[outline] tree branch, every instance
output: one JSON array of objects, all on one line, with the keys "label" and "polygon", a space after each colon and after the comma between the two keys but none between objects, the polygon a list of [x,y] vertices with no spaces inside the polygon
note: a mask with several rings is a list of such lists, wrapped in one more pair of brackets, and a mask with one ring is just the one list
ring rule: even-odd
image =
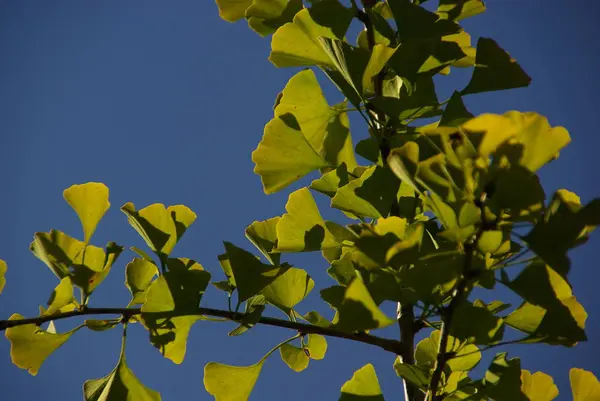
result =
[{"label": "tree branch", "polygon": [[[32,318],[12,320],[0,320],[0,331],[23,325],[34,324],[38,326],[46,322],[79,316],[100,315],[121,315],[127,320],[133,316],[140,315],[156,318],[169,318],[181,316],[201,315],[225,318],[231,321],[240,323],[244,320],[245,314],[224,310],[200,307],[192,311],[147,312],[143,313],[140,308],[88,308]],[[268,317],[261,317],[258,323],[265,325],[295,330],[304,334],[318,334],[331,337],[341,338],[376,346],[385,350],[399,355],[402,351],[403,347],[400,341],[380,337],[364,333],[351,333],[342,331],[329,327],[323,327],[309,324],[294,322]]]}]

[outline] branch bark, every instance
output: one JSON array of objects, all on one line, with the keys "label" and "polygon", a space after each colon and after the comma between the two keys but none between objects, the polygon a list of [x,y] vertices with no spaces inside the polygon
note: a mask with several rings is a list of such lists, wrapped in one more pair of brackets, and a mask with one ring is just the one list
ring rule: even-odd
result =
[{"label": "branch bark", "polygon": [[[10,328],[30,324],[40,325],[46,322],[79,316],[102,315],[121,315],[127,320],[134,315],[144,315],[156,318],[165,318],[195,315],[219,317],[240,323],[244,319],[245,314],[224,310],[200,307],[195,310],[182,312],[178,311],[142,313],[141,308],[85,308],[77,310],[32,318],[13,320],[0,320],[0,332]],[[318,334],[326,336],[346,339],[375,346],[387,351],[399,354],[403,351],[402,343],[396,340],[384,338],[364,333],[353,333],[341,331],[334,328],[295,322],[268,317],[261,317],[258,323],[264,325],[290,329],[306,334]]]}]

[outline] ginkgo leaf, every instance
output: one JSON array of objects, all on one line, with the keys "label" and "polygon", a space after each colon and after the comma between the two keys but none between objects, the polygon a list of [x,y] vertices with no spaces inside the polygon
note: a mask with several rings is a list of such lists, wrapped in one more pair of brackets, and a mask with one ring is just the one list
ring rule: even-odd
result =
[{"label": "ginkgo leaf", "polygon": [[[55,333],[50,328],[47,332],[34,324],[26,324],[6,329],[5,334],[6,338],[10,341],[11,345],[10,353],[12,362],[20,368],[25,369],[33,376],[36,376],[42,364],[52,353],[66,342],[81,326],[65,333]],[[23,319],[24,317],[18,314],[13,314],[8,321]]]},{"label": "ginkgo leaf", "polygon": [[232,366],[213,362],[209,362],[204,369],[204,385],[207,392],[215,397],[215,401],[247,401],[253,389],[260,374],[264,360],[262,358],[258,363],[248,366]]},{"label": "ginkgo leaf", "polygon": [[269,59],[276,67],[286,67],[318,65],[335,68],[335,65],[323,48],[319,39],[321,37],[335,39],[342,39],[346,32],[354,15],[352,10],[345,7],[337,2],[326,1],[317,3],[310,9],[303,9],[295,15],[293,22],[283,25],[273,35],[271,45],[271,53]]},{"label": "ginkgo leaf", "polygon": [[84,401],[134,400],[147,401],[160,401],[161,397],[159,393],[145,386],[134,374],[127,365],[123,353],[116,367],[105,377],[98,379],[87,380],[83,385]]},{"label": "ginkgo leaf", "polygon": [[304,270],[291,267],[277,277],[260,292],[269,303],[279,308],[289,315],[292,308],[306,297],[314,287],[314,282],[310,276]]},{"label": "ginkgo leaf", "polygon": [[[471,344],[466,344],[462,341],[454,337],[449,335],[447,343],[446,352],[454,354],[452,358],[448,359],[447,364],[452,371],[468,371],[472,369],[478,364],[481,359],[481,353],[475,345]],[[418,366],[426,370],[433,369],[436,361],[440,339],[440,331],[436,330],[431,333],[429,337],[422,340],[418,343],[415,352],[415,358]]]},{"label": "ginkgo leaf", "polygon": [[252,160],[255,164],[254,172],[260,176],[266,194],[274,193],[286,187],[312,171],[329,166],[328,162],[324,159],[313,149],[300,128],[295,116],[289,113],[275,118],[265,125],[263,138],[256,149],[252,154]]},{"label": "ginkgo leaf", "polygon": [[531,79],[524,71],[516,61],[492,39],[481,37],[478,41],[477,45],[475,66],[472,77],[469,83],[461,92],[462,95],[524,87],[530,85]]},{"label": "ginkgo leaf", "polygon": [[521,378],[521,366],[519,358],[508,359],[506,352],[496,354],[496,355],[485,374],[484,379],[484,388],[480,391],[482,396],[485,396],[494,400],[517,400],[524,401],[528,400],[527,396],[523,393]]},{"label": "ginkgo leaf", "polygon": [[219,14],[221,18],[229,22],[234,22],[244,17],[247,9],[253,2],[253,0],[216,0],[217,5],[219,10]]},{"label": "ginkgo leaf", "polygon": [[552,377],[542,372],[536,372],[533,374],[526,370],[521,370],[521,392],[526,395],[529,401],[551,401],[558,396],[559,391]]},{"label": "ginkgo leaf", "polygon": [[245,303],[246,304],[245,311],[243,318],[239,322],[241,323],[227,335],[231,336],[235,336],[240,335],[244,333],[253,327],[260,319],[265,308],[266,301],[264,296],[259,294],[248,299]]},{"label": "ginkgo leaf", "polygon": [[121,323],[120,319],[113,319],[103,320],[93,319],[89,319],[84,321],[84,326],[93,331],[101,332],[109,330],[114,328]]},{"label": "ginkgo leaf", "polygon": [[327,341],[325,337],[321,335],[317,334],[309,334],[308,339],[306,346],[306,350],[308,350],[309,356],[311,359],[320,360],[324,358],[327,350]]},{"label": "ginkgo leaf", "polygon": [[[147,291],[144,303],[141,308],[144,325],[150,331],[150,340],[163,355],[177,364],[181,363],[185,356],[188,335],[192,325],[203,317],[196,314],[201,299],[210,279],[210,274],[203,269],[201,265],[190,259],[181,258],[177,259],[168,259],[169,270],[153,281]],[[155,317],[152,312],[171,312],[169,311],[190,312],[190,314],[176,317]]]},{"label": "ginkgo leaf", "polygon": [[290,266],[274,266],[261,263],[254,255],[228,242],[224,242],[224,244],[227,254],[233,277],[234,277],[238,293],[239,301],[242,302],[253,296],[261,293],[263,289],[288,270]]},{"label": "ginkgo leaf", "polygon": [[579,368],[572,368],[569,373],[573,397],[573,401],[595,401],[600,399],[600,383],[593,373]]},{"label": "ginkgo leaf", "polygon": [[48,233],[40,232],[34,234],[34,239],[30,246],[31,252],[39,259],[46,264],[59,279],[62,279],[70,274],[69,268],[73,265],[74,261],[85,247],[85,243],[75,239],[60,231],[52,230]]},{"label": "ginkgo leaf", "polygon": [[118,245],[113,242],[109,242],[105,249],[89,245],[85,249],[85,251],[80,253],[74,261],[71,267],[72,271],[70,277],[74,285],[80,287],[83,291],[85,296],[89,297],[93,292],[103,281],[111,271],[112,267],[122,252],[124,248]]},{"label": "ginkgo leaf", "polygon": [[343,103],[330,107],[323,94],[320,86],[313,71],[307,69],[299,72],[288,81],[275,108],[275,117],[291,114],[296,118],[302,132],[313,149],[323,157],[330,165],[337,166],[344,162],[351,169],[355,168],[357,164],[354,156],[352,140],[349,128],[349,120],[346,112],[347,104]]},{"label": "ginkgo leaf", "polygon": [[415,175],[416,177],[419,161],[419,145],[413,141],[409,141],[401,147],[392,149],[387,161],[390,168],[401,181],[411,186],[415,191],[420,192],[420,190],[415,181]]},{"label": "ginkgo leaf", "polygon": [[282,360],[293,370],[297,372],[301,372],[308,367],[310,358],[306,353],[304,349],[293,346],[289,344],[284,344],[279,349]]},{"label": "ginkgo leaf", "polygon": [[163,204],[155,203],[137,211],[133,203],[129,202],[121,207],[121,211],[127,215],[129,224],[140,234],[150,248],[158,254],[168,256],[176,244],[188,228],[196,219],[196,214],[184,205],[178,205],[166,207]]},{"label": "ginkgo leaf", "polygon": [[342,387],[340,401],[353,401],[361,399],[367,399],[370,401],[384,401],[384,399],[379,383],[373,364],[367,364],[355,372],[350,380],[347,381]]},{"label": "ginkgo leaf", "polygon": [[6,283],[5,275],[7,271],[7,265],[5,261],[1,260],[0,261],[0,295]]},{"label": "ginkgo leaf", "polygon": [[64,277],[60,282],[55,288],[48,302],[48,307],[44,314],[51,315],[59,311],[62,311],[64,307],[70,306],[71,311],[76,306],[76,302],[73,295],[73,285],[70,277]]},{"label": "ginkgo leaf", "polygon": [[134,258],[131,262],[126,265],[125,272],[126,279],[125,283],[132,295],[132,299],[129,303],[128,306],[138,305],[144,303],[146,293],[154,277],[158,275],[158,269],[156,265],[144,259]]},{"label": "ginkgo leaf", "polygon": [[[346,287],[331,287],[321,291],[322,298],[332,305],[337,311],[336,317],[333,322],[335,326],[342,330],[351,332],[356,331],[361,331],[385,327],[392,324],[396,321],[388,317],[376,304],[364,283],[360,278],[356,278]],[[335,294],[331,291],[334,290]]]},{"label": "ginkgo leaf", "polygon": [[436,12],[441,18],[457,21],[477,15],[485,11],[486,9],[484,2],[481,0],[440,0],[438,8]]},{"label": "ginkgo leaf", "polygon": [[395,372],[396,370],[397,375],[401,377],[405,380],[421,389],[426,389],[431,379],[431,375],[429,371],[420,366],[402,363],[401,357],[397,357],[393,365]]},{"label": "ginkgo leaf", "polygon": [[336,194],[332,199],[331,204],[332,207],[360,216],[377,218],[388,215],[391,207],[396,200],[400,182],[389,169],[385,169],[378,166],[373,166],[367,170],[358,178],[339,188]]},{"label": "ginkgo leaf", "polygon": [[362,78],[362,88],[369,88],[373,86],[372,79],[378,74],[379,74],[390,58],[395,52],[396,48],[387,46],[383,44],[376,44],[373,48],[367,65],[364,71]]},{"label": "ginkgo leaf", "polygon": [[310,184],[309,188],[331,197],[334,197],[338,189],[349,183],[350,177],[346,164],[344,162],[335,169],[323,174],[320,178],[315,180]]},{"label": "ginkgo leaf", "polygon": [[286,205],[286,209],[287,213],[283,215],[276,228],[278,242],[276,251],[281,252],[305,252],[338,247],[338,244],[333,235],[328,229],[308,188],[302,188],[289,195]]},{"label": "ginkgo leaf", "polygon": [[96,229],[97,225],[104,215],[110,206],[109,197],[109,189],[102,183],[91,182],[84,184],[71,186],[63,192],[63,197],[76,212],[81,222],[84,233],[84,242],[88,244]]},{"label": "ginkgo leaf", "polygon": [[280,259],[280,254],[271,251],[276,248],[277,242],[276,226],[280,220],[280,217],[275,217],[264,221],[254,221],[251,225],[246,228],[245,233],[246,237],[252,242],[271,264],[275,265],[279,265]]},{"label": "ginkgo leaf", "polygon": [[279,0],[275,1],[269,0],[253,0],[251,5],[246,9],[245,14],[248,24],[251,28],[262,36],[265,36],[274,32],[281,26],[286,23],[291,22],[296,13],[303,9],[302,0]]}]

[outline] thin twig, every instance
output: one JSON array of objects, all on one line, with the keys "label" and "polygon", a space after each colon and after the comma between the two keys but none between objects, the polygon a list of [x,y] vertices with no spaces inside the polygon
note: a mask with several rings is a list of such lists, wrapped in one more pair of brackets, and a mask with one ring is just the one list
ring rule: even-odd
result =
[{"label": "thin twig", "polygon": [[[23,325],[34,324],[38,326],[46,322],[79,316],[100,315],[121,315],[126,320],[136,315],[141,315],[154,318],[170,318],[182,316],[203,315],[224,318],[234,322],[243,322],[245,314],[224,310],[201,307],[191,311],[142,312],[140,308],[84,308],[77,310],[32,318],[9,320],[0,320],[0,331]],[[331,337],[342,338],[376,346],[385,350],[399,355],[403,349],[402,342],[396,340],[384,338],[364,333],[349,333],[330,327],[323,327],[309,324],[294,322],[268,317],[261,317],[258,323],[265,325],[295,330],[300,333],[311,334],[318,334]]]}]

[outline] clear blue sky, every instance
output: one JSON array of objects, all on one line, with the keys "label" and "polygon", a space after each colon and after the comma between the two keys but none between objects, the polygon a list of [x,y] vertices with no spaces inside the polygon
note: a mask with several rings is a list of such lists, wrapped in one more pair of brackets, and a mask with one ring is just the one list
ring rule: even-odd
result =
[{"label": "clear blue sky", "polygon": [[[223,251],[222,239],[251,249],[242,232],[250,222],[282,214],[287,196],[297,185],[273,196],[264,195],[249,156],[260,140],[263,126],[272,116],[272,102],[294,70],[278,70],[268,62],[269,40],[258,37],[243,22],[233,25],[220,20],[213,1],[33,1],[0,1],[0,177],[3,191],[0,200],[0,257],[8,262],[7,286],[0,298],[0,320],[15,312],[32,317],[45,302],[58,280],[27,249],[34,233],[55,228],[81,237],[79,221],[62,198],[62,191],[72,184],[101,180],[110,188],[112,207],[94,235],[94,244],[103,245],[110,239],[120,244],[144,246],[118,208],[129,200],[140,208],[152,203],[187,204],[199,217],[176,248],[174,254],[195,259],[221,280],[216,256]],[[491,36],[510,52],[534,79],[529,89],[471,96],[467,102],[472,112],[536,111],[548,116],[553,125],[566,125],[574,139],[558,160],[541,171],[547,192],[563,186],[578,193],[585,202],[600,194],[597,119],[600,88],[598,50],[600,4],[596,1],[547,1],[489,0],[488,12],[464,23],[473,37]],[[252,364],[288,334],[283,330],[257,328],[242,337],[226,337],[231,324],[199,323],[191,331],[186,359],[180,367],[165,359],[150,345],[143,329],[133,326],[128,345],[128,364],[145,384],[161,392],[164,400],[211,400],[202,385],[203,366],[208,360],[234,364]],[[0,339],[0,385],[3,400],[82,400],[81,384],[87,379],[105,376],[114,366],[119,354],[120,329],[105,333],[80,332],[45,362],[36,378],[10,364],[8,340]],[[391,367],[394,358],[374,348],[331,340],[327,359],[315,362],[300,375],[288,370],[276,353],[265,365],[251,400],[337,400],[341,385],[363,364],[373,362],[388,400],[399,399],[401,384]],[[561,390],[561,399],[570,399],[568,368],[578,366],[600,373],[599,351],[600,315],[597,292],[599,235],[595,235],[587,246],[573,253],[572,281],[576,295],[590,313],[587,332],[591,342],[570,349],[546,346],[518,346],[509,348],[510,356],[522,356],[525,369],[553,374]],[[130,297],[124,285],[124,266],[134,255],[127,251],[92,299],[92,306],[124,306]],[[287,259],[308,270],[321,289],[334,283],[325,275],[326,263],[317,255],[301,255]],[[205,299],[205,306],[225,307],[226,303],[213,289]],[[315,290],[300,310],[305,313],[320,301]],[[367,137],[359,119],[353,119],[355,140]],[[61,332],[73,323],[61,320],[56,326]],[[340,101],[339,94],[327,90],[330,101]],[[442,99],[451,87],[441,85]],[[462,88],[464,75],[456,85]],[[384,334],[397,335],[392,329]]]}]

